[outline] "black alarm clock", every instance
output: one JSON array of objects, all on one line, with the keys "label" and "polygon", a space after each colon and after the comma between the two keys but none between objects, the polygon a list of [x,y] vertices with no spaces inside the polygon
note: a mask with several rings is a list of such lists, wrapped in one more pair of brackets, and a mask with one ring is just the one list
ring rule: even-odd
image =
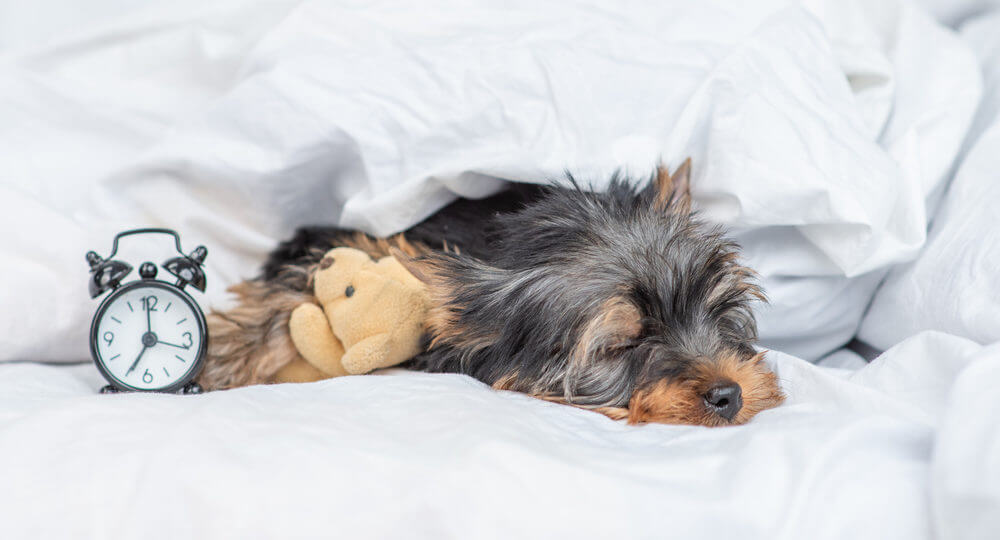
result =
[{"label": "black alarm clock", "polygon": [[[105,259],[92,250],[85,255],[90,267],[89,293],[92,299],[110,291],[93,316],[90,333],[90,351],[97,368],[110,384],[102,388],[101,393],[127,391],[201,393],[201,388],[194,380],[201,370],[206,352],[208,337],[205,316],[195,300],[183,290],[189,285],[204,293],[206,281],[202,266],[207,254],[205,246],[198,246],[189,255],[183,252],[179,236],[174,230],[159,228],[143,228],[121,232],[115,236],[111,252]],[[173,236],[178,255],[164,262],[161,267],[177,281],[157,280],[158,268],[153,262],[143,262],[139,268],[139,279],[122,285],[122,280],[134,269],[129,263],[112,259],[117,251],[119,238],[141,234],[165,234]]]}]

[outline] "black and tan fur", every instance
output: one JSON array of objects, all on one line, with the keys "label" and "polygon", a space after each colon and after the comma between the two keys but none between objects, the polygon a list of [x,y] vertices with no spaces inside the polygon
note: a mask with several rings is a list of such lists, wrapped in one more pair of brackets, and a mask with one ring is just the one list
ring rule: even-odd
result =
[{"label": "black and tan fur", "polygon": [[399,236],[378,240],[359,233],[320,227],[303,229],[273,252],[260,278],[235,286],[241,304],[233,310],[210,315],[210,360],[201,380],[207,387],[224,388],[267,381],[296,355],[287,334],[288,312],[301,301],[310,301],[310,271],[327,249],[337,246],[359,247],[375,257],[393,254],[428,286],[432,297],[425,351],[407,365],[422,371],[466,373],[498,389],[512,390],[597,411],[635,423],[652,422],[721,425],[745,422],[760,411],[780,404],[783,398],[775,377],[754,348],[757,335],[752,303],[764,299],[751,271],[738,262],[738,246],[691,214],[688,161],[672,176],[662,168],[642,187],[616,176],[602,193],[583,190],[569,177],[570,187],[518,185],[500,195],[478,201],[460,200]]}]

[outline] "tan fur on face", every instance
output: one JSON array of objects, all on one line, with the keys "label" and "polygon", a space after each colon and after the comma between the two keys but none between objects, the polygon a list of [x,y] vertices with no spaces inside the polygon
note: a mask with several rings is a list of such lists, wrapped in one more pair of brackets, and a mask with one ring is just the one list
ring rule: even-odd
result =
[{"label": "tan fur on face", "polygon": [[[543,392],[530,392],[534,397],[552,402],[579,407],[602,414],[614,420],[627,420],[629,424],[652,423],[702,425],[712,427],[746,423],[761,411],[781,405],[785,398],[778,385],[777,378],[763,362],[763,352],[747,360],[740,360],[737,354],[725,355],[717,361],[706,360],[696,369],[694,377],[681,381],[661,381],[649,387],[635,391],[627,407],[587,407],[568,402],[565,397]],[[705,405],[702,396],[712,385],[727,381],[736,382],[741,388],[743,407],[731,421],[709,411]],[[495,383],[494,388],[503,390],[516,388],[517,379],[515,374]]]},{"label": "tan fur on face", "polygon": [[[785,399],[778,385],[776,376],[763,363],[763,352],[748,360],[742,361],[737,354],[724,355],[720,358],[702,362],[696,370],[694,377],[681,381],[661,381],[648,388],[636,391],[630,401],[628,419],[629,423],[644,423],[648,422],[713,426],[745,423],[762,410],[779,406]],[[714,414],[705,406],[702,396],[713,384],[732,381],[741,387],[743,406],[731,422]]]}]

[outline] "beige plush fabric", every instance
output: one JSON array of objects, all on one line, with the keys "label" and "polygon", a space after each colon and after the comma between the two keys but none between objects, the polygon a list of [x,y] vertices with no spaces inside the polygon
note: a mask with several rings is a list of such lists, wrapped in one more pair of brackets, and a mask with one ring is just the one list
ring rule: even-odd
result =
[{"label": "beige plush fabric", "polygon": [[292,340],[303,359],[295,361],[281,369],[275,377],[275,382],[301,382],[351,374],[364,374],[376,369],[395,365],[410,359],[419,352],[429,300],[425,286],[391,256],[374,261],[362,251],[352,248],[337,248],[327,252],[314,276],[314,293],[319,304],[302,303],[290,314],[289,327]]}]

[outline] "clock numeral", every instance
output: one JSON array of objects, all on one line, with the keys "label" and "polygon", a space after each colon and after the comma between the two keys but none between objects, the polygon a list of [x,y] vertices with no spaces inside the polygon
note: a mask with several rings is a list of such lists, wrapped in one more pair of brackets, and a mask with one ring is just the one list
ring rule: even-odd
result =
[{"label": "clock numeral", "polygon": [[149,384],[153,382],[153,375],[148,371],[150,370],[146,369],[142,377],[143,382],[147,384]]},{"label": "clock numeral", "polygon": [[103,336],[104,341],[106,342],[109,347],[112,343],[114,338],[114,334],[110,331],[106,331]]},{"label": "clock numeral", "polygon": [[148,311],[153,312],[158,311],[156,307],[159,299],[155,296],[143,296],[141,300],[143,304],[143,308]]},{"label": "clock numeral", "polygon": [[189,332],[185,332],[182,334],[186,339],[186,343],[182,344],[186,348],[190,348],[193,344],[192,334]]}]

